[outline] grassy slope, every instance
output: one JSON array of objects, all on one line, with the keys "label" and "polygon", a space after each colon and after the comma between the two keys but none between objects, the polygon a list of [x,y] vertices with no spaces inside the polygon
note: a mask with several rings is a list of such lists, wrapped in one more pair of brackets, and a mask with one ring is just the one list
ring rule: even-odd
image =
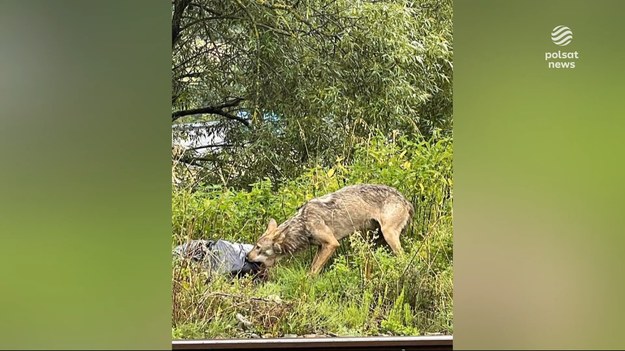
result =
[{"label": "grassy slope", "polygon": [[[231,280],[215,277],[205,285],[205,273],[185,264],[173,266],[173,337],[177,339],[250,337],[251,333],[274,337],[290,334],[311,334],[351,336],[362,335],[415,335],[452,332],[453,283],[451,189],[451,140],[415,141],[401,140],[386,144],[377,138],[359,149],[353,162],[348,165],[339,162],[332,168],[313,168],[299,178],[285,183],[275,192],[267,181],[258,182],[251,191],[236,191],[215,187],[195,191],[175,190],[173,200],[174,246],[190,238],[215,238],[252,243],[264,230],[270,217],[283,221],[305,200],[337,189],[344,185],[365,182],[382,183],[397,187],[415,205],[416,211],[412,226],[402,237],[402,244],[407,254],[402,258],[394,257],[386,247],[374,245],[363,236],[353,236],[345,241],[319,277],[311,278],[306,274],[315,249],[306,251],[272,269],[267,283],[257,284],[246,278]],[[236,318],[237,312],[248,319],[252,326],[244,327]]]}]

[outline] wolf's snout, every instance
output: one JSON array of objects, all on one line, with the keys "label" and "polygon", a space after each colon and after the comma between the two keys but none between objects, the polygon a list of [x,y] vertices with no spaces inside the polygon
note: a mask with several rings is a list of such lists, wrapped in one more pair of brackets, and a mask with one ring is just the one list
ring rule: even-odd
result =
[{"label": "wolf's snout", "polygon": [[257,258],[257,254],[256,256],[253,251],[250,251],[246,256],[247,260],[252,261],[250,262],[255,262]]}]

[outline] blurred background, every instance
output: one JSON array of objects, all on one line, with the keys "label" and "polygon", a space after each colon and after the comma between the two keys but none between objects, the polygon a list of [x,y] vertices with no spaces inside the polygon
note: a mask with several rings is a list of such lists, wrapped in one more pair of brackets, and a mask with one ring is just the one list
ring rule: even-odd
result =
[{"label": "blurred background", "polygon": [[[625,129],[622,100],[624,73],[620,66],[625,56],[625,49],[615,44],[625,29],[618,18],[625,5],[617,1],[528,1],[504,2],[479,0],[470,2],[454,1],[454,175],[455,185],[454,218],[455,310],[455,347],[462,349],[483,348],[506,349],[547,349],[622,348],[623,304],[621,298],[625,281],[619,275],[624,249],[622,202],[624,176],[622,135]],[[579,52],[574,68],[548,68],[545,52]],[[570,28],[573,38],[567,46],[559,46],[553,42],[551,33],[559,24]]]}]

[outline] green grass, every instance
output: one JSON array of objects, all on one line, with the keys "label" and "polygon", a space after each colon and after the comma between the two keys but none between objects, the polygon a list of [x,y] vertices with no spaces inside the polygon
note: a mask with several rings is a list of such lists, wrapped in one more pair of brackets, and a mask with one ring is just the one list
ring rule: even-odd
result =
[{"label": "green grass", "polygon": [[[289,334],[303,335],[307,334],[347,336],[449,334],[453,333],[453,272],[451,190],[451,139],[442,139],[410,141],[404,139],[391,142],[375,139],[357,149],[355,159],[346,164],[340,160],[330,167],[314,167],[300,177],[275,186],[266,180],[254,184],[250,190],[236,190],[214,185],[195,190],[175,189],[173,196],[173,246],[194,238],[210,238],[253,243],[265,229],[270,217],[282,222],[306,200],[335,190],[344,185],[365,182],[382,183],[397,187],[416,207],[413,223],[400,239],[407,254],[401,257],[394,256],[386,245],[374,245],[370,233],[356,234],[342,241],[340,247],[320,275],[313,277],[307,275],[315,248],[282,261],[270,271],[266,282],[255,282],[250,278],[229,279],[215,275],[207,284],[207,273],[185,262],[173,264],[173,338],[180,339],[249,337],[253,333],[261,336],[279,337]],[[253,323],[244,327],[235,317],[238,313]]]}]

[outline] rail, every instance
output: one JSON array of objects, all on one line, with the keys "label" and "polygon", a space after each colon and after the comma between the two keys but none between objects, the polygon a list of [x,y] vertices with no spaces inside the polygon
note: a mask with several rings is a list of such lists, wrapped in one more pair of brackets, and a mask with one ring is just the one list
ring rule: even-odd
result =
[{"label": "rail", "polygon": [[339,350],[343,351],[360,350],[386,350],[390,351],[431,350],[453,350],[453,336],[420,336],[418,337],[339,337],[317,338],[290,338],[268,339],[226,339],[204,340],[176,340],[172,342],[172,350],[270,350],[283,349],[304,351],[305,350]]}]

